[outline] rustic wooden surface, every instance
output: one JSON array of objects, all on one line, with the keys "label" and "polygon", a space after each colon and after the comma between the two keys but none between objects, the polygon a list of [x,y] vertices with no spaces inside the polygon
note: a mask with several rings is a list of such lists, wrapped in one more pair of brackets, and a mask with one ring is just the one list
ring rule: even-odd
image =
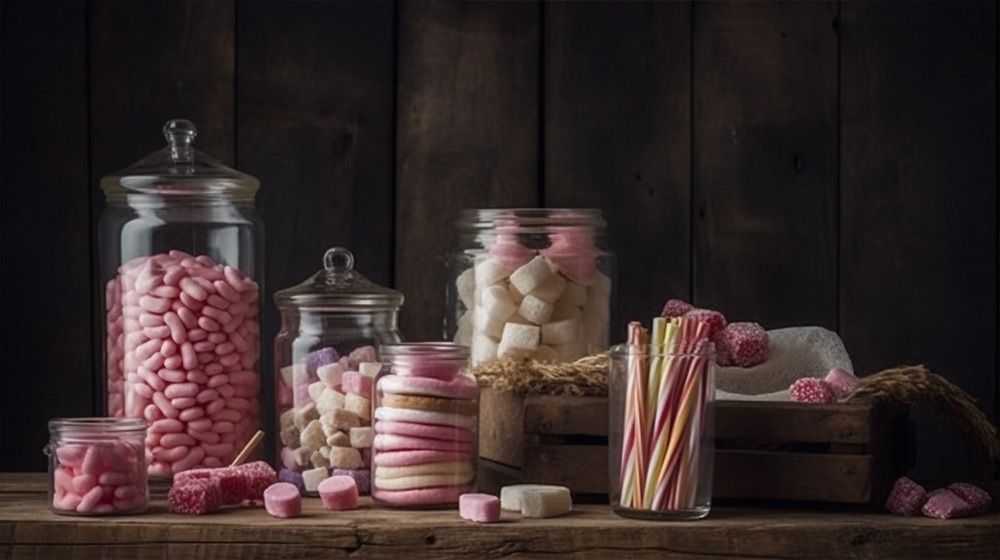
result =
[{"label": "rustic wooden surface", "polygon": [[104,558],[167,557],[173,560],[209,557],[299,558],[330,557],[396,558],[545,557],[557,554],[581,558],[759,558],[992,558],[1000,548],[1000,513],[965,520],[943,521],[869,513],[718,507],[707,519],[695,522],[656,523],[618,518],[605,505],[578,505],[570,516],[552,519],[522,519],[516,514],[504,513],[501,524],[477,525],[460,520],[455,511],[410,512],[375,509],[366,498],[361,510],[335,513],[322,509],[317,498],[304,499],[304,516],[290,520],[273,520],[260,508],[233,509],[201,518],[168,514],[162,500],[155,500],[149,512],[139,516],[92,518],[60,516],[50,513],[44,494],[38,492],[38,474],[32,487],[10,492],[7,474],[0,476],[0,558]]},{"label": "rustic wooden surface", "polygon": [[[95,179],[159,146],[161,122],[173,116],[195,115],[202,147],[262,179],[260,204],[268,236],[265,299],[316,269],[320,250],[338,243],[354,248],[364,273],[405,290],[404,332],[413,340],[441,333],[443,255],[452,245],[454,215],[463,206],[601,205],[614,249],[619,255],[618,318],[649,318],[667,296],[694,296],[697,304],[721,306],[735,320],[757,320],[769,328],[789,323],[839,325],[861,374],[906,361],[923,361],[972,392],[988,415],[997,419],[997,2],[687,2],[485,3],[480,2],[358,3],[160,2],[137,3],[0,3],[3,37],[1,241],[3,249],[0,403],[0,469],[42,469],[46,418],[94,411],[92,326],[100,313],[92,299],[93,238],[101,202]],[[975,462],[946,422],[925,416],[916,475],[961,478]],[[265,305],[264,363],[268,365],[277,314]],[[67,391],[56,394],[25,370]]]}]

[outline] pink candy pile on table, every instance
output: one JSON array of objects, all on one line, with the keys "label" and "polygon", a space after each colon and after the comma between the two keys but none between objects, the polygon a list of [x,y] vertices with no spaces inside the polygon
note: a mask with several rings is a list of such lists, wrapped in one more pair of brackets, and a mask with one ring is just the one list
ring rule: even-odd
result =
[{"label": "pink candy pile on table", "polygon": [[710,338],[715,345],[716,361],[720,366],[748,368],[764,363],[770,357],[770,342],[768,334],[759,324],[751,322],[743,322],[729,323],[724,315],[717,311],[695,307],[685,301],[677,299],[669,299],[662,310],[661,316],[669,318],[680,317],[692,317],[707,322],[710,326]]},{"label": "pink candy pile on table", "polygon": [[148,504],[148,490],[142,457],[142,449],[124,442],[103,442],[90,444],[66,444],[55,448],[52,506],[58,512],[86,514],[136,513],[145,510]]},{"label": "pink candy pile on table", "polygon": [[207,468],[184,471],[175,476],[168,495],[168,502],[171,512],[198,515],[217,511],[223,506],[263,502],[265,490],[276,481],[277,475],[272,467],[263,460],[241,465],[218,468]]},{"label": "pink candy pile on table", "polygon": [[902,477],[895,482],[885,505],[888,512],[908,516],[920,513],[927,517],[942,519],[948,519],[978,515],[988,512],[992,504],[992,497],[983,489],[968,483],[954,483],[944,488],[937,489],[929,493],[924,488],[907,477]]},{"label": "pink candy pile on table", "polygon": [[354,478],[363,494],[368,492],[368,455],[374,436],[371,425],[371,404],[373,379],[381,369],[372,346],[355,348],[348,356],[340,356],[333,347],[322,348],[308,354],[298,363],[281,368],[277,386],[280,449],[279,460],[282,467],[279,478],[298,487],[301,492],[316,493],[320,483],[330,476],[331,469]]},{"label": "pink candy pile on table", "polygon": [[136,258],[121,266],[117,277],[108,282],[106,292],[107,314],[107,368],[109,413],[114,416],[145,419],[150,424],[146,444],[150,475],[167,477],[194,467],[219,467],[230,462],[258,428],[259,400],[259,377],[255,369],[259,353],[258,285],[233,267],[220,265],[205,255],[195,257],[178,250],[163,254]]}]

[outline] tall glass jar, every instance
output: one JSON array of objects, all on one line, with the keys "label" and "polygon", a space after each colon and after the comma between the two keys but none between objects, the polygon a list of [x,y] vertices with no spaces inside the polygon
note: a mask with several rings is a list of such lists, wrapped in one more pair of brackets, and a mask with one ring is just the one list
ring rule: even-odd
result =
[{"label": "tall glass jar", "polygon": [[259,428],[259,283],[263,275],[263,231],[253,202],[260,183],[255,178],[221,164],[191,147],[197,130],[188,120],[170,120],[163,129],[168,145],[136,163],[100,180],[107,202],[99,224],[99,285],[106,315],[104,320],[106,405],[109,416],[143,419],[151,425],[146,445],[149,474],[163,478],[194,467],[216,467],[229,463]]},{"label": "tall glass jar", "polygon": [[626,344],[613,347],[610,352],[608,449],[609,497],[613,510],[620,516],[651,520],[691,520],[705,517],[710,512],[714,461],[714,430],[715,356],[712,343],[693,346],[658,345],[654,344],[644,347]]},{"label": "tall glass jar", "polygon": [[115,515],[141,513],[148,507],[148,489],[144,447],[146,424],[143,420],[112,418],[60,418],[49,421],[50,440],[44,451],[49,457],[49,501],[55,513],[70,515]]},{"label": "tall glass jar", "polygon": [[376,421],[372,471],[372,496],[378,505],[406,508],[435,508],[456,505],[461,494],[475,491],[478,465],[478,385],[466,371],[469,355],[468,348],[452,343],[429,342],[383,346],[379,349],[385,365],[376,382],[374,417]]},{"label": "tall glass jar", "polygon": [[542,361],[572,361],[607,349],[614,270],[614,255],[605,248],[605,223],[598,209],[479,209],[463,211],[457,223],[460,244],[447,260],[446,318],[445,337],[471,347],[473,365],[508,358],[531,358]]},{"label": "tall glass jar", "polygon": [[332,475],[346,475],[354,477],[362,494],[368,493],[371,446],[374,435],[371,425],[372,384],[381,367],[376,350],[379,345],[399,343],[403,340],[398,327],[398,314],[405,298],[402,293],[375,284],[354,270],[354,256],[349,250],[335,246],[323,255],[323,269],[302,283],[276,293],[274,297],[281,316],[281,329],[275,340],[275,375],[277,458],[280,480],[296,484],[307,496],[316,494],[319,482]]}]

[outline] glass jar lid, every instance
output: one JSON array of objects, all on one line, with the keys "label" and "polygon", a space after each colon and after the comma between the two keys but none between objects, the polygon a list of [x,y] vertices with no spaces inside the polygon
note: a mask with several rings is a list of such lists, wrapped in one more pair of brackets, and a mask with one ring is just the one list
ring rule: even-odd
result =
[{"label": "glass jar lid", "polygon": [[108,199],[119,199],[128,194],[140,194],[210,198],[214,197],[238,200],[243,199],[252,200],[259,187],[259,181],[254,177],[227,166],[193,147],[197,132],[195,125],[190,121],[183,119],[173,119],[164,124],[163,131],[167,145],[125,168],[102,178],[99,184]]},{"label": "glass jar lid", "polygon": [[302,309],[340,311],[350,311],[358,308],[399,310],[405,298],[401,292],[383,287],[369,280],[354,269],[355,258],[351,251],[342,247],[335,247],[327,250],[323,257],[323,269],[299,284],[277,292],[274,297],[276,305],[279,309],[297,308]]}]

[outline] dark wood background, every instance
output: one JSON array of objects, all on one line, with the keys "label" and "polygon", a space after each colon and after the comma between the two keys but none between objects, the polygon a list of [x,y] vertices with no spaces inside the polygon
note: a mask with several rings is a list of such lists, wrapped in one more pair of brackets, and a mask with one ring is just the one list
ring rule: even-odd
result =
[{"label": "dark wood background", "polygon": [[[818,324],[840,331],[860,373],[903,363],[923,362],[973,393],[994,420],[998,401],[998,43],[996,2],[608,3],[301,3],[180,1],[148,3],[1,3],[2,283],[0,290],[0,469],[42,468],[46,418],[94,413],[93,325],[98,322],[93,274],[94,230],[103,204],[96,180],[161,146],[164,120],[184,116],[198,123],[200,148],[260,178],[259,206],[267,228],[267,292],[291,285],[319,268],[322,251],[335,243],[352,248],[365,275],[406,292],[402,326],[408,339],[434,339],[442,330],[443,255],[453,243],[453,222],[460,207],[589,206],[603,208],[619,263],[619,317],[647,319],[672,295],[721,309],[733,320],[755,320],[769,327]],[[917,473],[944,478],[962,477],[978,468],[945,420],[923,413]],[[268,307],[266,337],[276,331],[275,312]]]}]

